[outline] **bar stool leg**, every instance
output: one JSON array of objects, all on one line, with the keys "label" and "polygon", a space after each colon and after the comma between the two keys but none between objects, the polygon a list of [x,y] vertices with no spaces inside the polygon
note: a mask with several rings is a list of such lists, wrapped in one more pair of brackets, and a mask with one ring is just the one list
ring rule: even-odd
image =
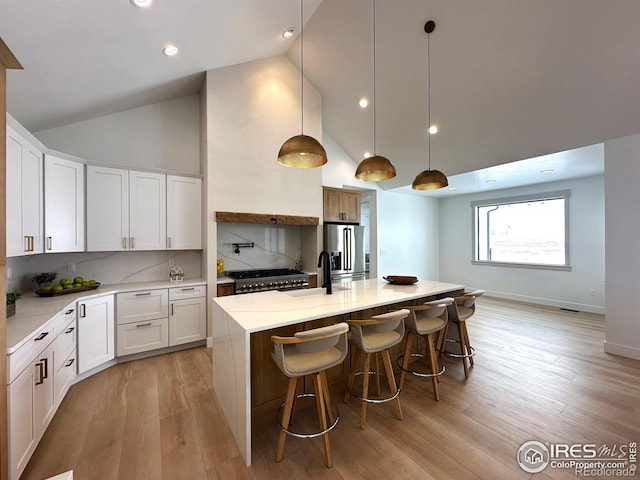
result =
[{"label": "bar stool leg", "polygon": [[446,337],[449,325],[448,323],[447,323],[444,328],[439,331],[437,342],[436,349],[438,352],[439,356],[442,356],[443,351],[445,342],[446,342]]},{"label": "bar stool leg", "polygon": [[[321,430],[327,430],[327,422],[325,401],[324,394],[324,387],[321,376],[321,373],[318,373],[313,376],[318,416]],[[323,437],[323,441],[325,457],[325,463],[327,467],[332,467],[332,462],[329,439],[328,432],[321,436]]]},{"label": "bar stool leg", "polygon": [[474,361],[472,351],[468,334],[468,331],[466,326],[466,322],[462,323],[465,339],[465,345],[466,347],[469,360],[470,366],[474,366]]},{"label": "bar stool leg", "polygon": [[[390,391],[393,395],[397,390],[396,384],[391,361],[389,350],[385,350],[381,352],[382,354]],[[395,397],[394,401],[396,405],[397,418],[401,420],[403,419],[403,415],[400,402],[399,396]]]},{"label": "bar stool leg", "polygon": [[408,368],[410,360],[412,344],[417,335],[413,332],[409,331],[407,335],[404,353],[400,380],[399,384],[401,389],[403,389],[406,375]]},{"label": "bar stool leg", "polygon": [[437,375],[439,371],[438,367],[436,351],[435,350],[432,334],[428,334],[424,336],[426,344],[427,354],[429,358],[430,363],[431,373],[435,375],[431,377],[433,386],[434,397],[437,402],[439,399],[439,375]]},{"label": "bar stool leg", "polygon": [[335,413],[331,405],[331,399],[330,395],[325,371],[320,372],[324,396],[325,404],[330,424],[331,423],[332,425],[335,420]]},{"label": "bar stool leg", "polygon": [[343,401],[344,403],[348,403],[350,396],[350,391],[352,391],[355,378],[360,360],[361,352],[359,349],[352,349],[353,353],[351,372],[348,379],[347,386]]},{"label": "bar stool leg", "polygon": [[[457,324],[458,326],[458,333],[460,344],[460,354],[464,355],[467,354],[466,342],[463,329],[464,326],[462,322],[461,322]],[[463,356],[462,359],[465,377],[468,378],[468,370],[467,359]]]},{"label": "bar stool leg", "polygon": [[[368,392],[369,382],[369,377],[371,354],[369,353],[365,353],[364,369],[363,378],[363,389],[362,398],[369,398]],[[362,401],[361,412],[361,424],[360,426],[361,430],[365,430],[366,426],[367,408],[367,401]]]},{"label": "bar stool leg", "polygon": [[[291,377],[289,381],[281,423],[283,428],[287,429],[289,426],[296,390],[298,377]],[[283,457],[286,438],[286,433],[282,430],[280,430],[277,447],[275,461],[280,462]]]},{"label": "bar stool leg", "polygon": [[379,355],[380,354],[376,353],[374,354],[375,360],[375,368],[376,376],[375,374],[376,386],[376,393],[379,397],[381,395],[380,374]]}]

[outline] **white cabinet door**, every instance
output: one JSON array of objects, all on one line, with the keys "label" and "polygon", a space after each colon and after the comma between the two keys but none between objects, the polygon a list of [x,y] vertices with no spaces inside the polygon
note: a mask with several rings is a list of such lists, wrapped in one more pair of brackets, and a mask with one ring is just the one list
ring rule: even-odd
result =
[{"label": "white cabinet door", "polygon": [[118,251],[129,250],[129,170],[118,169],[105,167],[87,166],[87,251]]},{"label": "white cabinet door", "polygon": [[130,250],[166,250],[166,175],[133,171],[129,171],[129,218]]},{"label": "white cabinet door", "polygon": [[168,321],[166,317],[165,318],[133,323],[123,324],[117,326],[117,355],[121,356],[148,351],[168,346]]},{"label": "white cabinet door", "polygon": [[56,370],[54,379],[55,395],[55,399],[56,407],[59,406],[62,400],[73,383],[76,377],[76,351],[74,348],[71,353],[67,357],[62,360],[63,362],[57,370]]},{"label": "white cabinet door", "polygon": [[174,250],[202,249],[202,180],[197,178],[167,175],[167,249]]},{"label": "white cabinet door", "polygon": [[178,345],[204,339],[206,338],[206,297],[195,298],[182,300],[175,300],[170,303],[169,332],[169,346]]},{"label": "white cabinet door", "polygon": [[54,359],[53,346],[51,345],[36,358],[35,365],[37,369],[34,396],[33,408],[34,422],[38,440],[46,429],[54,414],[56,405],[55,401],[54,378],[55,373],[54,366]]},{"label": "white cabinet door", "polygon": [[43,172],[42,153],[9,127],[7,127],[6,146],[7,161],[6,166],[6,208],[7,212],[6,223],[6,248],[7,256],[16,256],[43,253]]},{"label": "white cabinet door", "polygon": [[35,384],[37,379],[35,374],[39,375],[39,368],[34,363],[20,374],[7,388],[8,392],[8,438],[10,466],[10,479],[18,479],[28,462],[37,442],[37,432],[34,420],[33,413]]},{"label": "white cabinet door", "polygon": [[85,188],[84,165],[78,162],[68,160],[49,155],[45,155],[45,233],[46,241],[45,252],[49,253],[85,251]]},{"label": "white cabinet door", "polygon": [[78,373],[81,374],[114,358],[114,295],[105,296],[78,302],[78,320],[77,324],[78,332]]}]

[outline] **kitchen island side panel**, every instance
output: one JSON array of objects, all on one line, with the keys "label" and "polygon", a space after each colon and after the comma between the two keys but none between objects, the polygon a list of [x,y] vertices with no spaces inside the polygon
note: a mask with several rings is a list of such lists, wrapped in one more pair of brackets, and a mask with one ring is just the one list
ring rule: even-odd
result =
[{"label": "kitchen island side panel", "polygon": [[212,350],[213,364],[213,383],[214,391],[238,446],[241,454],[247,465],[251,465],[251,405],[250,334],[244,329],[217,303],[213,302],[212,314],[213,336]]}]

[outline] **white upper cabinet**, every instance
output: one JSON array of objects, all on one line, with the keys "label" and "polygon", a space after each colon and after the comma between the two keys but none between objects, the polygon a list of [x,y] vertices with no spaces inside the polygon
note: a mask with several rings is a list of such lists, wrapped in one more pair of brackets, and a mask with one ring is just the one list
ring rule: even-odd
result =
[{"label": "white upper cabinet", "polygon": [[43,253],[43,181],[42,152],[33,146],[26,140],[7,125],[6,154],[6,253],[8,257],[24,255]]},{"label": "white upper cabinet", "polygon": [[44,189],[45,193],[45,252],[49,253],[68,252],[80,252],[85,251],[85,187],[84,164],[49,155],[45,155],[44,169],[45,173]]},{"label": "white upper cabinet", "polygon": [[162,250],[166,249],[166,176],[162,174],[141,172],[105,167],[87,166],[87,251],[96,251]]},{"label": "white upper cabinet", "polygon": [[130,211],[129,225],[130,235],[130,250],[166,250],[166,175],[163,174],[129,171],[129,193]]},{"label": "white upper cabinet", "polygon": [[197,178],[167,175],[167,249],[174,250],[202,249],[202,179]]},{"label": "white upper cabinet", "polygon": [[120,251],[129,249],[129,189],[128,170],[93,166],[87,166],[87,251]]}]

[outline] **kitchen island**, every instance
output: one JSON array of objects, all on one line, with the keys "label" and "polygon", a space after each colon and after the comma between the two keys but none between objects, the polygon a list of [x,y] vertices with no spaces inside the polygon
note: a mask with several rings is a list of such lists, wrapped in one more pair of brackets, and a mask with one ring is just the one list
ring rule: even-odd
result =
[{"label": "kitchen island", "polygon": [[[253,406],[252,397],[252,376],[263,375],[258,370],[265,365],[252,365],[252,349],[258,348],[259,343],[254,340],[257,335],[270,335],[272,330],[308,324],[315,327],[314,322],[328,320],[333,323],[362,312],[374,312],[383,308],[390,309],[411,303],[415,304],[434,298],[460,294],[465,286],[426,280],[420,280],[414,285],[393,285],[382,279],[371,279],[360,281],[333,285],[333,295],[327,295],[324,288],[286,291],[274,291],[214,298],[212,311],[213,341],[213,385],[224,414],[247,466],[251,464],[251,437]],[[264,354],[261,364],[267,361]]]}]

